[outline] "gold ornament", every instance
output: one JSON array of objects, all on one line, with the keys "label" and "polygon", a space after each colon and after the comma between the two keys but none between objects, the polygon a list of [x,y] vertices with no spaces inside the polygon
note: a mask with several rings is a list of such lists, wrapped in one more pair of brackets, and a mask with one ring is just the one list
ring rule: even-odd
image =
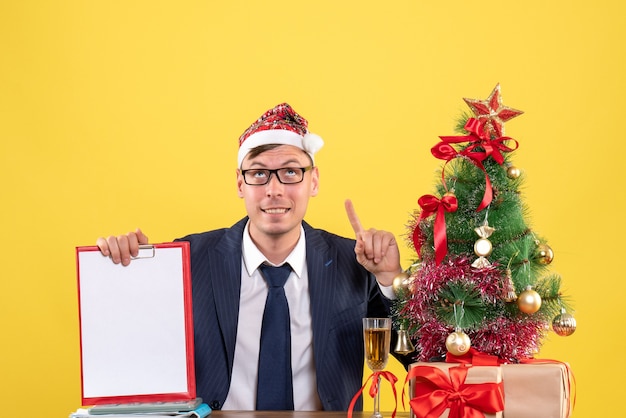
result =
[{"label": "gold ornament", "polygon": [[415,350],[414,346],[409,338],[407,330],[401,325],[399,330],[397,332],[397,340],[396,345],[393,352],[403,355],[407,355]]},{"label": "gold ornament", "polygon": [[519,178],[521,174],[521,170],[518,168],[514,166],[510,165],[507,169],[507,176],[511,179],[515,179]]},{"label": "gold ornament", "polygon": [[479,268],[487,267],[491,265],[491,264],[485,257],[491,254],[493,248],[492,244],[488,239],[495,230],[495,228],[490,227],[486,220],[482,226],[475,228],[474,231],[478,234],[480,238],[475,242],[474,247],[474,252],[479,258],[472,263],[472,267]]},{"label": "gold ornament", "polygon": [[554,318],[552,322],[552,327],[555,333],[560,336],[568,336],[574,333],[576,329],[576,321],[574,317],[570,314],[566,313],[565,309],[561,308],[561,313]]},{"label": "gold ornament", "polygon": [[527,286],[523,292],[519,294],[517,301],[518,306],[521,311],[527,314],[533,314],[539,310],[541,306],[542,301],[540,295],[536,291],[532,290],[531,286]]},{"label": "gold ornament", "polygon": [[457,330],[447,336],[445,344],[448,351],[450,353],[457,356],[460,356],[468,352],[471,346],[471,342],[469,337],[462,330]]},{"label": "gold ornament", "polygon": [[539,263],[546,265],[550,264],[554,258],[554,253],[550,246],[546,244],[542,243],[538,243],[538,246],[536,251],[535,256]]},{"label": "gold ornament", "polygon": [[506,270],[506,276],[504,284],[503,295],[503,299],[507,302],[511,302],[516,301],[518,297],[516,293],[511,271],[508,267]]},{"label": "gold ornament", "polygon": [[493,247],[491,242],[486,238],[480,238],[475,242],[474,247],[474,251],[477,256],[480,256],[485,257],[491,254]]},{"label": "gold ornament", "polygon": [[396,295],[401,296],[405,294],[406,292],[411,290],[410,286],[412,282],[411,277],[408,272],[401,272],[394,278],[392,283],[392,287]]}]

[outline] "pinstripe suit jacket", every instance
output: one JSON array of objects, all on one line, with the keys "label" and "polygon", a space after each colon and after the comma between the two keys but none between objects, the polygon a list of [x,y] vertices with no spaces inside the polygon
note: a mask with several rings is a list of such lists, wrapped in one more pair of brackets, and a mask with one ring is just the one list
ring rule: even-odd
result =
[{"label": "pinstripe suit jacket", "polygon": [[[355,242],[312,227],[304,222],[313,332],[313,341],[318,393],[325,410],[347,410],[351,400],[362,384],[363,366],[362,317],[388,317],[390,303],[380,292],[374,277],[356,262],[354,251]],[[238,319],[242,261],[242,235],[248,218],[244,218],[230,228],[190,235],[181,239],[190,242],[195,340],[195,357],[197,394],[215,409],[219,409],[225,400],[229,390],[234,356]],[[359,401],[357,409],[362,408]]]}]

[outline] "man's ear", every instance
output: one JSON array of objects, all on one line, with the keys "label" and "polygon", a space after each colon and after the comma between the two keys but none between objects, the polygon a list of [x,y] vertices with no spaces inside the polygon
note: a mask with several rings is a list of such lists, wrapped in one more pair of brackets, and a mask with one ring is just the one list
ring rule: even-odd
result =
[{"label": "man's ear", "polygon": [[237,183],[238,196],[241,198],[244,198],[242,188],[244,183],[243,176],[240,169],[237,169],[236,171],[237,181],[236,179]]},{"label": "man's ear", "polygon": [[311,182],[312,186],[310,195],[313,197],[318,195],[319,189],[319,171],[317,166],[314,166],[311,171]]}]

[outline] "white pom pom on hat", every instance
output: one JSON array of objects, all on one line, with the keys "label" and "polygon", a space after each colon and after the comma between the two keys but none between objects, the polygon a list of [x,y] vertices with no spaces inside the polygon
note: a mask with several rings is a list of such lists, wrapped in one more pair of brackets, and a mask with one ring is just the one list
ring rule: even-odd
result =
[{"label": "white pom pom on hat", "polygon": [[246,155],[254,148],[262,145],[275,144],[291,145],[299,148],[308,153],[314,162],[314,154],[322,148],[324,142],[320,136],[308,132],[308,121],[295,112],[288,103],[282,103],[267,111],[250,126],[239,138],[238,167],[240,167]]},{"label": "white pom pom on hat", "polygon": [[316,134],[310,133],[306,133],[303,137],[302,141],[303,149],[311,155],[313,155],[319,151],[323,147],[324,143],[322,138]]}]

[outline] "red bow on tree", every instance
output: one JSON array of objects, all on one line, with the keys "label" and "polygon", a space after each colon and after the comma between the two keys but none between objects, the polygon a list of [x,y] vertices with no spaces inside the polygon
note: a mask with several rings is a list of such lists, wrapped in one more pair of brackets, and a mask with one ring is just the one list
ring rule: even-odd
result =
[{"label": "red bow on tree", "polygon": [[[512,138],[508,137],[497,137],[492,139],[486,131],[484,126],[484,122],[470,117],[464,127],[471,135],[456,138],[466,138],[472,144],[462,152],[466,154],[473,155],[473,159],[482,161],[491,156],[501,166],[504,162],[504,157],[501,152],[511,152],[518,148],[518,142]],[[504,142],[511,139],[515,144],[514,148],[508,147]],[[476,151],[477,148],[482,148],[484,151]],[[439,137],[442,138],[455,138],[453,137]]]},{"label": "red bow on tree", "polygon": [[416,251],[420,254],[420,250],[423,240],[419,226],[421,220],[435,213],[434,232],[435,258],[437,266],[439,265],[447,253],[447,240],[445,218],[445,212],[455,212],[458,207],[457,197],[452,194],[446,194],[440,199],[432,195],[424,195],[418,199],[418,203],[421,208],[421,212],[413,233],[413,241]]},{"label": "red bow on tree", "polygon": [[[514,151],[518,146],[517,141],[509,137],[500,137],[492,139],[489,135],[485,128],[485,122],[471,117],[463,127],[471,134],[463,136],[440,136],[441,142],[432,147],[431,151],[434,156],[439,159],[445,160],[446,164],[454,158],[461,156],[467,158],[485,174],[485,192],[482,200],[476,211],[479,211],[485,208],[491,203],[493,196],[492,188],[489,177],[482,163],[487,158],[491,156],[500,166],[504,163],[504,157],[502,153]],[[451,144],[465,143],[469,142],[468,146],[460,151],[457,151]],[[515,144],[514,148],[508,147],[504,142],[511,139]]]}]

